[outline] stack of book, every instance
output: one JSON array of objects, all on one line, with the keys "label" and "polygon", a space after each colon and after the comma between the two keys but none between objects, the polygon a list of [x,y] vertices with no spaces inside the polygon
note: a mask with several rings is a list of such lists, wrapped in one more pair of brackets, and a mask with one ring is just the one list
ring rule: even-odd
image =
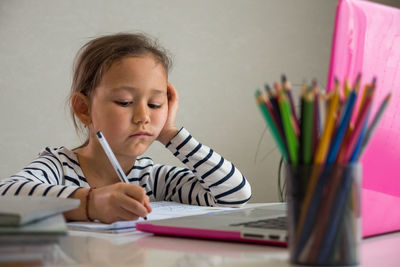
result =
[{"label": "stack of book", "polygon": [[[57,243],[61,237],[67,235],[68,229],[62,212],[77,208],[80,202],[79,200],[50,197],[18,196],[0,196],[0,265],[4,264],[20,262],[36,262],[41,259],[36,257],[39,253],[34,253],[34,257],[26,251],[25,246],[48,246]],[[17,248],[23,248],[20,252]]]},{"label": "stack of book", "polygon": [[67,227],[62,212],[79,207],[79,200],[50,197],[18,196],[0,196],[0,243],[21,242],[44,242],[48,240],[55,240],[58,236],[67,234]]}]

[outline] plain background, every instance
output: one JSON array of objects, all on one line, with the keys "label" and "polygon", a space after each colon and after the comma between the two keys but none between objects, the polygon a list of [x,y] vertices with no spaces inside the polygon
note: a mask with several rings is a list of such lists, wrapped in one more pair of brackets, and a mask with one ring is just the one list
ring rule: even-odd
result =
[{"label": "plain background", "polygon": [[[71,149],[82,143],[75,132],[66,102],[71,83],[73,60],[78,49],[93,37],[120,32],[144,32],[158,39],[173,55],[174,65],[169,78],[180,94],[180,108],[176,125],[186,127],[197,140],[209,146],[235,164],[247,178],[252,186],[253,192],[252,202],[265,202],[278,201],[277,177],[280,155],[254,100],[254,93],[257,88],[263,88],[264,83],[278,81],[284,72],[293,83],[296,94],[301,83],[316,78],[324,89],[329,64],[331,43],[337,0],[213,0],[191,1],[184,0],[150,1],[129,0],[123,1],[52,1],[23,1],[1,0],[0,7],[0,178],[5,178],[17,172],[34,159],[45,146],[65,146]],[[156,162],[165,164],[182,165],[161,144],[155,143],[146,154]],[[380,0],[379,2],[400,6],[399,1]]]}]

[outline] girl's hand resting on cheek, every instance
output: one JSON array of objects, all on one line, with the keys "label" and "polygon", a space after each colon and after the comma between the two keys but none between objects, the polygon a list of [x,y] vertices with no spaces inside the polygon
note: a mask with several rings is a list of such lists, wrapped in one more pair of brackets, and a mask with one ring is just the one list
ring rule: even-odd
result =
[{"label": "girl's hand resting on cheek", "polygon": [[91,193],[89,201],[88,210],[89,214],[92,219],[96,219],[104,223],[111,223],[117,221],[136,220],[140,217],[145,217],[152,210],[149,203],[149,198],[143,188],[137,185],[121,183],[118,183],[94,189]]},{"label": "girl's hand resting on cheek", "polygon": [[157,139],[159,141],[163,144],[166,145],[178,132],[178,130],[175,125],[176,117],[177,116],[179,99],[178,94],[175,88],[172,84],[168,82],[167,88],[168,102],[168,116],[166,122]]}]

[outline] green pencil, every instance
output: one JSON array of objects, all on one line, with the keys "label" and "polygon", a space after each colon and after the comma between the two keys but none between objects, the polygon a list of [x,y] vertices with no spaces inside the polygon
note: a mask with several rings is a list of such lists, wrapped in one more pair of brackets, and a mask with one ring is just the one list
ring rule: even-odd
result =
[{"label": "green pencil", "polygon": [[255,94],[256,100],[259,107],[265,120],[271,131],[272,135],[276,142],[280,151],[284,159],[287,161],[288,159],[287,153],[282,139],[276,126],[272,118],[271,113],[270,115],[266,106],[266,99],[264,95],[262,94],[260,90],[257,90]]},{"label": "green pencil", "polygon": [[298,149],[299,145],[296,133],[295,132],[293,127],[292,114],[290,107],[290,104],[286,95],[282,92],[283,93],[280,93],[278,101],[279,101],[279,105],[281,113],[283,125],[287,143],[289,153],[290,161],[291,164],[296,165],[298,161]]}]

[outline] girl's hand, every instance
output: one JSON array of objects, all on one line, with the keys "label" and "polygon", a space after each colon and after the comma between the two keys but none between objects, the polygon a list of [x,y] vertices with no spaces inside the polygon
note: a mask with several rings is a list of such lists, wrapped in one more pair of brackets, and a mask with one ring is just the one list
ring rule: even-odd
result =
[{"label": "girl's hand", "polygon": [[167,120],[157,139],[159,141],[163,144],[166,145],[178,132],[178,130],[175,125],[176,118],[178,110],[178,105],[179,99],[178,94],[175,88],[172,84],[168,82],[167,90],[168,100],[168,115]]},{"label": "girl's hand", "polygon": [[149,198],[143,188],[137,185],[121,183],[122,182],[94,189],[91,193],[88,208],[89,216],[93,219],[97,219],[104,223],[111,223],[117,221],[136,220],[140,217],[145,217],[151,210],[149,202]]}]

